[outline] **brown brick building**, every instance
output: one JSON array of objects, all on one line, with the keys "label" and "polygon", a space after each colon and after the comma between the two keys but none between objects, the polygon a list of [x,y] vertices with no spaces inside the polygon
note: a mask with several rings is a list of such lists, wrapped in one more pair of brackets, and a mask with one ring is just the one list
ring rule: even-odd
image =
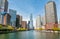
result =
[{"label": "brown brick building", "polygon": [[10,19],[11,17],[8,13],[4,15],[4,18],[3,25],[10,25]]},{"label": "brown brick building", "polygon": [[22,26],[20,27],[24,28],[27,28],[27,22],[26,21],[22,21]]}]

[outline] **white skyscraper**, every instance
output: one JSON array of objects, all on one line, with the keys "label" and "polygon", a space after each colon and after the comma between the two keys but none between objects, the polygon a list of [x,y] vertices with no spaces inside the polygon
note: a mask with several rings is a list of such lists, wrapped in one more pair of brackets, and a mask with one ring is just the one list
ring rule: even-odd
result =
[{"label": "white skyscraper", "polygon": [[36,19],[36,29],[38,29],[42,27],[41,24],[41,16],[39,14]]}]

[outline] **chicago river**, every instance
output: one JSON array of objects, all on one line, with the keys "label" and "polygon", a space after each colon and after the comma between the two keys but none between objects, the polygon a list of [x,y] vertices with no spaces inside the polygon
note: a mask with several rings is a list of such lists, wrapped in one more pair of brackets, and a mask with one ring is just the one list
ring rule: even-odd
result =
[{"label": "chicago river", "polygon": [[32,30],[30,31],[25,31],[12,33],[4,34],[0,34],[0,39],[60,39],[59,35],[60,37],[60,33],[47,32],[40,31],[36,31]]}]

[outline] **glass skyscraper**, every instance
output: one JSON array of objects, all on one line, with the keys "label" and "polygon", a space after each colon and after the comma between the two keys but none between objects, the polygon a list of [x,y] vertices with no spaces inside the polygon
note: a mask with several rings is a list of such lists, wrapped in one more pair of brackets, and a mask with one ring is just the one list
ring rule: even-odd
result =
[{"label": "glass skyscraper", "polygon": [[9,9],[9,13],[11,17],[11,26],[16,26],[16,10]]},{"label": "glass skyscraper", "polygon": [[33,29],[33,18],[31,13],[30,16],[30,27],[28,28]]}]

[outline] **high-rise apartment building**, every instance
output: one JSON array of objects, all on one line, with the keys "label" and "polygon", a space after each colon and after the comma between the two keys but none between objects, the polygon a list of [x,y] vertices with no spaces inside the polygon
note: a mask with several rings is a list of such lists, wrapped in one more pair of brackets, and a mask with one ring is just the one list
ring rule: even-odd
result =
[{"label": "high-rise apartment building", "polygon": [[41,16],[39,14],[36,19],[36,29],[38,29],[42,27],[41,22]]},{"label": "high-rise apartment building", "polygon": [[54,1],[50,1],[46,4],[45,8],[45,12],[46,24],[47,24],[46,29],[52,29],[54,27],[58,27],[54,24],[58,24],[57,17],[56,5]]}]

